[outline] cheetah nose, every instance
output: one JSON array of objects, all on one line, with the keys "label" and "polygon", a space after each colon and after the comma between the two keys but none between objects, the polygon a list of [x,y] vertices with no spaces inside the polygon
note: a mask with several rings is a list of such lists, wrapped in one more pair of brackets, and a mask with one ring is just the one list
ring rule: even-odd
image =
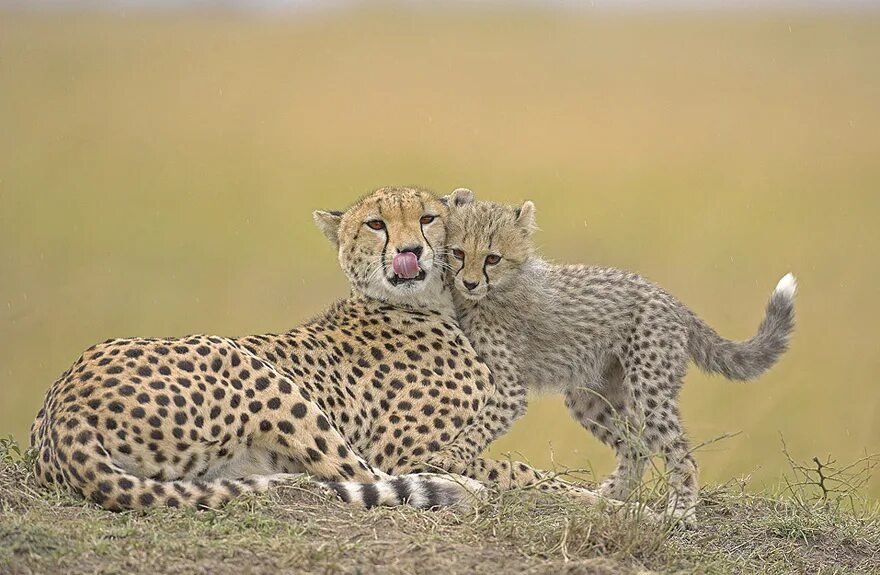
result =
[{"label": "cheetah nose", "polygon": [[423,250],[423,246],[417,245],[413,246],[399,248],[396,250],[400,253],[412,252],[418,258],[422,257]]},{"label": "cheetah nose", "polygon": [[464,285],[469,291],[473,291],[479,284],[479,282],[475,282],[463,281]]},{"label": "cheetah nose", "polygon": [[394,273],[403,278],[410,279],[414,278],[419,275],[420,269],[418,261],[418,256],[412,251],[404,251],[395,255],[392,262],[392,266]]}]

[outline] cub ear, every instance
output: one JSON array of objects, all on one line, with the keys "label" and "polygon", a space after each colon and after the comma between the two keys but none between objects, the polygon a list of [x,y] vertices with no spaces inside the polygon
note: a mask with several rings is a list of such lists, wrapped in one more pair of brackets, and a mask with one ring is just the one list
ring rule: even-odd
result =
[{"label": "cub ear", "polygon": [[313,212],[313,219],[319,228],[335,248],[339,248],[338,230],[344,213],[340,211],[325,211],[317,210]]},{"label": "cub ear", "polygon": [[537,228],[535,217],[535,207],[533,202],[529,201],[525,201],[522,206],[514,210],[516,225],[527,235],[531,235]]},{"label": "cub ear", "polygon": [[466,188],[457,188],[448,195],[441,198],[439,200],[451,208],[462,206],[471,203],[474,199],[474,195],[472,191]]}]

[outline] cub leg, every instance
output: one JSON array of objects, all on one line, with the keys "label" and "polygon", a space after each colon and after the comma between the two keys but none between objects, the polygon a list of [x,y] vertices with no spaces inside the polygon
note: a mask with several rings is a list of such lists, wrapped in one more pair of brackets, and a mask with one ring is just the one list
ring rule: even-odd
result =
[{"label": "cub leg", "polygon": [[676,398],[669,397],[647,413],[647,429],[653,432],[652,441],[663,455],[665,463],[667,480],[669,487],[667,514],[690,526],[695,525],[695,509],[698,502],[698,469],[695,459],[690,451],[688,441],[684,434],[680,419]]},{"label": "cub leg", "polygon": [[600,492],[605,496],[624,501],[640,486],[650,453],[640,434],[640,426],[632,398],[623,388],[619,373],[616,378],[608,379],[601,392],[588,388],[568,389],[565,394],[565,404],[574,419],[601,441],[615,450],[617,458],[617,468],[601,483]]}]

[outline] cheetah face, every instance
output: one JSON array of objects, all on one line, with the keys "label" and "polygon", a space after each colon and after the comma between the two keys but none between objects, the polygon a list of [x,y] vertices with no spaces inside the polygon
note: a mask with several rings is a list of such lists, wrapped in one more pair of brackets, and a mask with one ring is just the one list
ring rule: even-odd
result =
[{"label": "cheetah face", "polygon": [[393,303],[417,304],[428,292],[435,293],[442,289],[445,257],[447,205],[428,192],[409,188],[389,188],[380,189],[364,198],[345,212],[314,212],[315,221],[338,250],[339,261],[354,289],[370,297]]},{"label": "cheetah face", "polygon": [[449,263],[454,274],[452,282],[457,293],[467,300],[474,301],[482,300],[494,290],[502,290],[517,278],[522,267],[531,257],[533,252],[532,234],[535,228],[534,203],[526,201],[521,207],[516,208],[488,202],[458,202],[453,194],[451,198],[447,242]]}]

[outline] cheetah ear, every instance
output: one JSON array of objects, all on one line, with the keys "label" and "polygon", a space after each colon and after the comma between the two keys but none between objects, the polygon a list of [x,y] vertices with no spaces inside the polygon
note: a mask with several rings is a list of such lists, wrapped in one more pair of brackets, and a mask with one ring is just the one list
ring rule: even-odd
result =
[{"label": "cheetah ear", "polygon": [[516,225],[523,231],[526,236],[531,235],[537,228],[535,217],[535,207],[533,202],[529,201],[525,201],[522,206],[514,210]]},{"label": "cheetah ear", "polygon": [[339,211],[325,211],[317,210],[313,212],[313,219],[319,228],[335,248],[339,248],[338,230],[344,213]]},{"label": "cheetah ear", "polygon": [[472,191],[466,188],[457,188],[448,195],[440,198],[440,201],[452,208],[462,206],[471,203],[474,199],[474,195]]}]

